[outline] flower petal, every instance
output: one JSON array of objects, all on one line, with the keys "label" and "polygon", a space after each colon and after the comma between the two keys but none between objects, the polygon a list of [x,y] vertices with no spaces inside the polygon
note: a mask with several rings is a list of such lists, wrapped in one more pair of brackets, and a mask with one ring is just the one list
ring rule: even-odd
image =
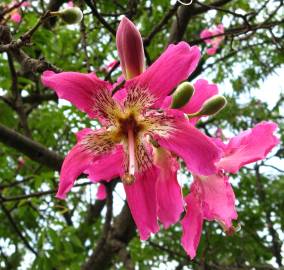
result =
[{"label": "flower petal", "polygon": [[208,55],[215,55],[217,51],[217,48],[213,47],[209,48],[207,48],[206,51]]},{"label": "flower petal", "polygon": [[111,88],[109,83],[101,80],[97,77],[94,73],[86,74],[75,72],[69,72],[55,73],[52,71],[44,71],[41,77],[42,84],[54,90],[57,94],[59,98],[65,99],[69,101],[79,109],[82,111],[88,113],[89,117],[93,118],[97,116],[94,111],[93,108],[96,101],[93,97],[96,92],[100,90],[104,90],[106,91]]},{"label": "flower petal", "polygon": [[224,175],[220,172],[219,174],[216,174],[205,177],[203,176],[194,176],[195,184],[199,185],[202,192],[203,216],[208,220],[214,220],[221,221],[229,229],[232,225],[232,220],[237,219],[237,213],[235,207],[235,196],[232,187],[228,181],[228,177]]},{"label": "flower petal", "polygon": [[181,42],[176,45],[170,45],[162,55],[143,73],[139,76],[133,79],[126,82],[126,88],[131,91],[131,88],[136,87],[147,88],[153,96],[157,99],[155,105],[156,107],[160,106],[165,97],[182,81],[187,79],[191,73],[195,70],[200,58],[200,49],[196,46],[191,47],[185,42]]},{"label": "flower petal", "polygon": [[107,196],[106,187],[104,184],[99,184],[97,191],[96,198],[98,200],[105,200]]},{"label": "flower petal", "polygon": [[200,38],[202,39],[206,39],[203,41],[208,44],[212,43],[211,42],[211,39],[208,39],[213,35],[212,31],[211,31],[208,29],[204,29],[200,34]]},{"label": "flower petal", "polygon": [[275,146],[279,143],[279,139],[273,134],[277,128],[277,124],[270,122],[261,122],[253,128],[246,131],[232,138],[227,146],[224,156],[218,163],[217,166],[223,169],[228,172],[235,173],[243,166],[250,163],[263,159],[272,149]]},{"label": "flower petal", "polygon": [[122,146],[118,146],[111,152],[107,155],[102,156],[101,158],[94,161],[84,172],[84,173],[88,174],[90,180],[94,182],[97,182],[102,180],[106,181],[110,181],[114,179],[115,178],[122,176],[124,173],[124,153],[123,148]]},{"label": "flower petal", "polygon": [[60,180],[58,192],[57,191],[56,197],[60,199],[64,199],[66,198],[66,194],[70,191],[73,186],[75,181],[78,177],[91,163],[94,158],[94,156],[87,151],[85,149],[80,143],[77,143],[71,150],[68,154],[64,160],[61,170],[60,175]]},{"label": "flower petal", "polygon": [[156,190],[157,170],[154,166],[146,171],[140,174],[136,174],[136,179],[134,183],[129,185],[124,184],[125,192],[126,190],[127,201],[133,217],[139,232],[141,240],[147,240],[151,233],[156,233],[159,229],[157,221],[156,196]]},{"label": "flower petal", "polygon": [[22,18],[21,14],[17,11],[16,11],[11,14],[11,18],[10,18],[13,22],[18,23],[20,23]]},{"label": "flower petal", "polygon": [[157,204],[158,218],[163,224],[166,229],[171,225],[176,223],[179,220],[180,216],[183,211],[183,201],[181,189],[177,180],[177,170],[179,169],[179,165],[175,158],[166,150],[160,147],[155,149],[154,156],[154,163],[159,169],[157,183]]},{"label": "flower petal", "polygon": [[158,141],[159,145],[176,154],[182,158],[185,162],[187,166],[190,171],[196,174],[205,175],[210,175],[216,172],[215,162],[219,160],[221,153],[220,149],[205,135],[189,123],[182,113],[175,110],[170,110],[163,112],[173,116],[172,124],[173,128],[166,136],[156,135],[155,138]]},{"label": "flower petal", "polygon": [[203,216],[201,206],[197,196],[195,196],[194,191],[193,189],[191,192],[185,199],[187,206],[187,210],[186,214],[181,222],[183,232],[181,242],[183,247],[187,253],[190,257],[192,260],[196,255],[196,251],[201,237],[203,220]]},{"label": "flower petal", "polygon": [[[89,166],[90,166],[100,159],[104,159],[113,151],[114,145],[106,145],[106,140],[104,139],[108,137],[108,132],[103,129],[93,131],[87,128],[82,130],[76,134],[78,142],[70,151],[65,158],[61,170],[60,175],[60,179],[59,188],[56,197],[60,199],[64,199],[73,186],[75,181],[81,173],[88,170]],[[95,149],[101,149],[99,152]],[[103,152],[102,149],[106,149]]]}]

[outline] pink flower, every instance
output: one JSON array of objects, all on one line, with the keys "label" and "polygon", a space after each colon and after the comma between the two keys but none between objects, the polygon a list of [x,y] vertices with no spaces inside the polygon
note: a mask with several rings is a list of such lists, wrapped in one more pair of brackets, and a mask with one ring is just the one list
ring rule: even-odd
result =
[{"label": "pink flower", "polygon": [[11,15],[11,18],[10,18],[13,22],[18,23],[20,23],[22,18],[19,12],[18,11],[14,11]]},{"label": "pink flower", "polygon": [[[30,6],[30,3],[26,1],[22,3],[18,8],[12,9],[12,11],[10,13],[10,18],[13,22],[18,23],[20,23],[22,18],[21,13],[21,8],[19,7],[26,7]],[[8,5],[8,8],[11,8],[17,5],[19,3],[15,1],[12,1],[12,3]]]},{"label": "pink flower", "polygon": [[233,231],[232,220],[237,219],[237,215],[235,207],[235,196],[232,188],[224,171],[228,172],[235,173],[245,165],[265,158],[272,148],[278,144],[279,140],[273,134],[277,127],[276,123],[270,122],[263,122],[258,124],[253,128],[242,133],[230,140],[228,144],[224,144],[216,138],[215,142],[223,152],[223,156],[217,164],[219,172],[208,176],[194,175],[194,181],[190,188],[191,192],[185,199],[187,206],[187,212],[181,223],[183,228],[182,243],[183,247],[191,258],[195,257],[197,247],[201,237],[203,220],[215,220],[223,227],[225,231],[229,233]]},{"label": "pink flower", "polygon": [[71,7],[69,8],[74,7],[74,5],[73,0],[69,0],[71,1],[68,1],[67,5],[69,6],[67,7]]},{"label": "pink flower", "polygon": [[109,181],[116,177],[120,177],[123,181],[128,203],[142,240],[147,239],[151,233],[159,231],[158,218],[166,228],[177,221],[183,209],[183,203],[181,191],[176,179],[178,166],[173,154],[183,158],[189,170],[198,175],[211,175],[216,173],[215,163],[219,160],[221,151],[210,139],[190,124],[182,111],[167,108],[160,110],[163,101],[181,81],[186,80],[196,67],[200,58],[200,51],[196,46],[191,47],[185,42],[169,46],[163,54],[145,71],[142,65],[141,55],[143,51],[142,40],[138,41],[137,31],[133,24],[127,19],[123,19],[118,29],[117,36],[117,42],[122,68],[127,80],[122,89],[112,96],[113,85],[98,78],[94,73],[84,74],[73,72],[63,72],[57,74],[51,71],[45,71],[42,76],[42,81],[44,85],[55,90],[59,97],[68,100],[79,109],[85,112],[92,118],[99,118],[103,128],[97,130],[85,129],[76,134],[78,141],[65,158],[60,175],[60,182],[57,197],[63,199],[72,187],[77,177],[83,172],[89,175],[90,179],[95,182],[102,180]]},{"label": "pink flower", "polygon": [[[212,55],[216,54],[217,50],[219,47],[224,38],[224,36],[223,35],[217,36],[215,35],[223,34],[224,32],[224,28],[223,24],[220,24],[216,27],[212,29],[205,29],[201,32],[200,37],[200,38],[205,39],[204,42],[209,45],[211,45],[211,47],[207,49],[207,53],[208,55]],[[213,38],[209,38],[213,36]],[[215,36],[217,37],[214,37]]]},{"label": "pink flower", "polygon": [[97,200],[105,200],[107,196],[106,189],[105,185],[103,184],[99,184],[96,196]]}]

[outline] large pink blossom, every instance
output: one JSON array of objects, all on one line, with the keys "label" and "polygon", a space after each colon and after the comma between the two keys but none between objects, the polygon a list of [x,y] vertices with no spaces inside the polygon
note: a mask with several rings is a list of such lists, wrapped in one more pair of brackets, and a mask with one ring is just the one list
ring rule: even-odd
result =
[{"label": "large pink blossom", "polygon": [[183,247],[191,258],[195,257],[197,247],[201,237],[203,220],[217,220],[227,233],[233,230],[232,221],[237,218],[235,206],[235,196],[232,188],[228,180],[228,176],[224,172],[236,173],[242,166],[265,158],[272,148],[279,143],[278,138],[273,134],[277,127],[276,123],[270,122],[263,122],[258,124],[253,128],[246,131],[231,139],[228,144],[224,144],[218,139],[214,140],[216,144],[223,151],[222,157],[217,164],[219,172],[208,176],[203,176],[194,174],[194,181],[191,186],[190,193],[185,199],[187,206],[187,211],[185,216],[182,221],[183,232],[182,241]]},{"label": "large pink blossom", "polygon": [[[224,32],[224,28],[223,24],[220,24],[215,27],[216,28],[208,29],[204,29],[200,34],[200,38],[205,39],[204,42],[209,45],[210,45],[210,48],[207,48],[207,53],[208,55],[212,55],[216,54],[217,50],[219,47],[224,38],[224,36],[222,35]],[[221,36],[218,36],[219,35]],[[214,37],[215,36],[217,37]],[[211,37],[213,38],[210,38]]]},{"label": "large pink blossom", "polygon": [[95,182],[102,180],[108,181],[119,176],[123,181],[128,203],[142,240],[147,239],[151,233],[159,231],[158,220],[166,227],[178,221],[183,208],[183,201],[181,191],[177,181],[177,174],[178,164],[173,156],[178,156],[184,160],[189,170],[197,175],[211,175],[217,172],[215,164],[220,158],[221,151],[211,140],[192,125],[181,111],[168,108],[160,109],[165,99],[180,82],[187,79],[196,67],[200,58],[200,51],[196,46],[190,47],[186,42],[181,42],[176,45],[170,45],[165,51],[150,67],[145,70],[144,63],[141,59],[143,52],[142,39],[135,27],[127,18],[123,18],[118,29],[117,36],[118,49],[122,67],[126,80],[123,88],[113,95],[112,90],[114,86],[109,83],[98,78],[94,73],[86,74],[75,72],[69,72],[55,73],[51,71],[45,71],[42,76],[42,81],[44,85],[55,90],[59,97],[68,100],[79,109],[85,112],[92,118],[98,118],[103,127],[97,130],[85,129],[77,134],[77,143],[66,156],[60,174],[60,182],[57,197],[63,199],[72,187],[77,177],[82,173],[88,174],[91,180]]}]

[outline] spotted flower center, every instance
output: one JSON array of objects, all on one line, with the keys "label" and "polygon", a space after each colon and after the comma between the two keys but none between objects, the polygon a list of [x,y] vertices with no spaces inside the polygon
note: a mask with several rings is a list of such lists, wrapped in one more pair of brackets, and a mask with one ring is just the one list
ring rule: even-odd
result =
[{"label": "spotted flower center", "polygon": [[105,128],[103,132],[88,135],[83,141],[87,149],[97,154],[104,154],[113,150],[117,144],[123,145],[125,155],[124,163],[125,173],[122,179],[125,183],[130,184],[134,182],[136,173],[141,173],[152,166],[152,156],[149,150],[150,146],[148,137],[156,133],[160,135],[164,135],[170,130],[171,124],[171,119],[162,113],[149,108],[153,103],[153,98],[148,91],[138,88],[133,88],[128,94],[122,105],[113,99],[110,92],[103,90],[98,92],[96,96],[96,106],[94,109],[101,117],[105,123]]}]

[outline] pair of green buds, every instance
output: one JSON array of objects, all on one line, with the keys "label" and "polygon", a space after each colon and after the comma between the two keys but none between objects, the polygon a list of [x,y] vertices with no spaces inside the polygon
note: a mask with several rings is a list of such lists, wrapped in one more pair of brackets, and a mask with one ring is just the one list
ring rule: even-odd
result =
[{"label": "pair of green buds", "polygon": [[50,12],[50,16],[59,16],[62,20],[68,24],[73,24],[80,23],[83,17],[83,14],[80,8],[76,7],[71,7],[64,9],[60,11]]},{"label": "pair of green buds", "polygon": [[[206,116],[213,115],[217,113],[223,109],[226,105],[227,101],[225,97],[220,95],[215,95],[205,101],[199,111],[192,114],[188,114],[188,117],[191,118],[201,116]],[[177,87],[172,96],[173,97],[171,105],[171,108],[175,109],[180,108],[186,105],[190,100],[194,93],[194,87],[188,82],[183,82]]]}]

